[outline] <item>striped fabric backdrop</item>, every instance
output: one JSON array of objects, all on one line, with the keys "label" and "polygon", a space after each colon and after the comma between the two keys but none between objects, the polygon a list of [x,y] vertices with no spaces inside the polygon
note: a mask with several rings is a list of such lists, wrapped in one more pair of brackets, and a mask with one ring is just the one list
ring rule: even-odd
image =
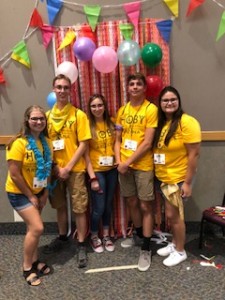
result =
[{"label": "striped fabric backdrop", "polygon": [[[88,24],[80,25],[82,26],[61,27],[54,33],[53,42],[53,51],[55,70],[60,63],[66,61],[70,61],[75,63],[78,69],[78,79],[73,85],[71,97],[71,103],[80,108],[86,112],[88,100],[91,95],[95,93],[101,93],[107,100],[111,116],[115,116],[119,107],[128,102],[128,97],[126,89],[126,81],[129,74],[139,71],[146,75],[159,75],[165,85],[170,84],[170,59],[169,46],[162,38],[157,28],[156,23],[160,19],[152,19],[146,18],[139,22],[138,30],[134,31],[133,39],[139,44],[141,49],[147,43],[152,42],[157,44],[162,48],[163,56],[161,63],[156,68],[148,68],[141,60],[134,66],[128,67],[118,64],[117,68],[112,72],[107,74],[99,73],[93,66],[92,62],[85,62],[77,60],[73,52],[73,45],[70,45],[59,51],[57,50],[64,38],[67,31],[74,30],[77,38],[84,36],[90,37],[94,39],[97,47],[104,46],[111,46],[116,52],[119,45],[124,39],[120,31],[119,24],[127,22],[125,21],[115,21],[103,22],[98,24],[94,33],[92,33]],[[115,198],[114,207],[113,232],[116,236],[126,236],[126,212],[124,202],[118,191]],[[157,195],[156,208],[156,227],[159,228],[161,221],[161,207],[159,198]]]}]

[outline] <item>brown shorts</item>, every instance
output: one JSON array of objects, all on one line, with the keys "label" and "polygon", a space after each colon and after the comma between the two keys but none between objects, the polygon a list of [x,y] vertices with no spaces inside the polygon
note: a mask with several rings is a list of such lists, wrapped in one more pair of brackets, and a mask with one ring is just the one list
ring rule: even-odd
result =
[{"label": "brown shorts", "polygon": [[85,173],[81,172],[78,173],[72,172],[69,178],[65,181],[59,181],[53,191],[52,197],[51,195],[50,198],[50,202],[52,207],[56,209],[57,209],[63,206],[67,201],[66,194],[67,196],[67,187],[69,193],[73,211],[75,213],[82,213],[86,212],[88,204],[88,196],[85,179]]},{"label": "brown shorts", "polygon": [[152,171],[142,171],[131,169],[124,175],[120,174],[119,175],[120,190],[123,197],[129,197],[136,196],[139,200],[146,201],[150,201],[154,200],[154,172]]}]

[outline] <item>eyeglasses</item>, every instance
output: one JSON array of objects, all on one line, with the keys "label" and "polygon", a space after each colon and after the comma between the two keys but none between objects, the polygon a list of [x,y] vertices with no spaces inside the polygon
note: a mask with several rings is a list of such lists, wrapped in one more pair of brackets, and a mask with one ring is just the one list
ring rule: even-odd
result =
[{"label": "eyeglasses", "polygon": [[31,117],[30,120],[34,122],[37,122],[38,120],[42,122],[46,121],[45,117]]},{"label": "eyeglasses", "polygon": [[55,86],[56,89],[61,90],[68,91],[70,88],[70,86],[66,86],[59,85]]},{"label": "eyeglasses", "polygon": [[90,105],[90,107],[94,109],[98,108],[102,108],[104,106],[103,102],[102,104],[98,104],[94,105],[96,104]]},{"label": "eyeglasses", "polygon": [[160,101],[164,104],[168,104],[170,102],[173,104],[174,103],[179,99],[176,98],[173,98],[169,99],[163,99]]}]

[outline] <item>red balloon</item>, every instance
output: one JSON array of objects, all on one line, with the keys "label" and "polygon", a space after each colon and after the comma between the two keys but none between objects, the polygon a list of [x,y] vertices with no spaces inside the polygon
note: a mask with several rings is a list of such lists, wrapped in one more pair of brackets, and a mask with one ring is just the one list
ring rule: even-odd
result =
[{"label": "red balloon", "polygon": [[163,83],[160,77],[156,75],[150,75],[146,77],[147,86],[146,95],[146,96],[152,98],[156,98],[158,97],[160,93],[163,88]]}]

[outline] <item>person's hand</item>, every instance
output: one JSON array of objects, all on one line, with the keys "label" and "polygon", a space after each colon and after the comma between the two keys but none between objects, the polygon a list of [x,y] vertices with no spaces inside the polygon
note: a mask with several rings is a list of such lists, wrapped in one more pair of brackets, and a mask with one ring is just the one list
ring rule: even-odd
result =
[{"label": "person's hand", "polygon": [[128,165],[125,163],[120,163],[117,168],[117,169],[119,173],[124,175],[125,174],[127,173],[129,169],[129,165]]},{"label": "person's hand", "polygon": [[181,197],[183,198],[187,198],[191,196],[192,194],[192,188],[191,184],[186,183],[184,182],[181,187]]},{"label": "person's hand", "polygon": [[31,195],[33,196],[29,197],[29,201],[32,203],[35,208],[39,209],[39,200],[36,195]]},{"label": "person's hand", "polygon": [[91,189],[94,191],[99,191],[100,187],[99,182],[98,180],[93,180],[95,181],[91,181]]},{"label": "person's hand", "polygon": [[70,170],[65,167],[63,168],[59,167],[58,170],[58,178],[62,179],[60,180],[65,180],[69,178]]},{"label": "person's hand", "polygon": [[42,210],[45,206],[47,202],[48,196],[44,194],[39,198],[39,210],[42,211]]}]

